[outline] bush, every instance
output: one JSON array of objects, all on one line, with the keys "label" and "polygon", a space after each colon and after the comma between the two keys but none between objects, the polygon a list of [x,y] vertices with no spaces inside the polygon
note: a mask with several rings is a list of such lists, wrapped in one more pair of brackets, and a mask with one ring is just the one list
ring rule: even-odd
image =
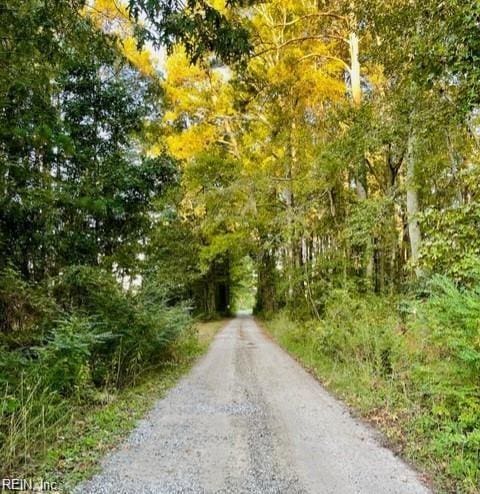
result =
[{"label": "bush", "polygon": [[94,321],[98,334],[108,334],[109,338],[104,339],[104,344],[95,347],[92,357],[96,364],[91,374],[96,385],[107,385],[121,386],[134,379],[145,368],[160,362],[168,357],[169,347],[189,324],[190,320],[188,307],[182,304],[169,306],[168,293],[160,282],[148,281],[138,293],[134,294],[123,291],[112,274],[91,267],[74,267],[69,270],[57,281],[54,292],[59,305],[65,309],[84,314]]},{"label": "bush", "polygon": [[465,486],[477,485],[480,480],[480,438],[478,428],[480,421],[480,383],[478,379],[480,372],[480,292],[478,288],[467,289],[458,287],[455,283],[444,277],[434,277],[428,285],[430,295],[424,302],[415,304],[417,315],[411,322],[412,331],[416,332],[418,344],[417,350],[412,356],[412,368],[411,377],[414,388],[418,390],[422,405],[430,420],[425,424],[422,420],[417,421],[426,437],[430,438],[432,448],[437,456],[451,458],[446,468],[448,474],[458,479],[464,479]]},{"label": "bush", "polygon": [[72,315],[59,321],[49,337],[47,344],[38,349],[40,373],[43,377],[45,385],[64,395],[78,394],[87,387],[92,385],[92,369],[95,365],[92,355],[95,348],[113,337],[110,333],[99,334],[91,320],[77,315]]},{"label": "bush", "polygon": [[429,284],[430,295],[426,302],[418,307],[420,329],[428,340],[428,345],[436,349],[427,363],[434,364],[442,360],[449,360],[451,385],[459,379],[475,383],[480,371],[480,288],[466,289],[460,288],[450,280],[444,277],[434,277]]},{"label": "bush", "polygon": [[18,272],[12,268],[7,268],[0,272],[0,334],[3,334],[3,339],[6,340],[6,335],[13,333],[8,340],[14,342],[16,341],[27,342],[36,336],[32,333],[55,313],[56,309],[55,305],[49,297],[45,289],[40,286],[29,284],[23,280]]},{"label": "bush", "polygon": [[[87,402],[96,388],[116,388],[130,384],[145,370],[178,358],[181,352],[195,352],[194,335],[188,330],[191,326],[188,305],[170,305],[166,292],[160,284],[150,282],[136,294],[124,291],[112,274],[97,268],[78,266],[69,269],[49,282],[50,288],[30,287],[11,271],[0,285],[1,302],[20,301],[10,309],[8,321],[16,321],[14,327],[20,331],[24,326],[28,328],[29,339],[13,345],[11,340],[4,337],[0,342],[0,453],[6,469],[13,467],[22,458],[25,462],[40,449],[50,431],[57,432],[62,421],[69,420],[68,410]],[[49,311],[36,313],[33,309],[37,300],[33,297],[27,304],[12,296],[15,288],[28,299],[33,291],[44,300],[51,294],[54,301],[49,303]]]},{"label": "bush", "polygon": [[136,296],[136,305],[139,315],[140,326],[142,327],[144,336],[137,344],[136,351],[142,358],[142,360],[150,364],[162,358],[166,358],[170,355],[171,345],[174,344],[191,325],[191,318],[189,314],[189,308],[186,303],[171,305],[168,298],[168,293],[162,284],[152,280],[146,282],[143,288]]},{"label": "bush", "polygon": [[315,337],[315,347],[324,355],[335,362],[355,362],[359,365],[364,365],[381,374],[388,374],[392,372],[392,360],[397,353],[398,340],[397,336],[398,322],[396,312],[391,310],[392,305],[395,306],[395,301],[372,295],[357,296],[347,290],[333,290],[326,301],[323,319],[310,325]]}]

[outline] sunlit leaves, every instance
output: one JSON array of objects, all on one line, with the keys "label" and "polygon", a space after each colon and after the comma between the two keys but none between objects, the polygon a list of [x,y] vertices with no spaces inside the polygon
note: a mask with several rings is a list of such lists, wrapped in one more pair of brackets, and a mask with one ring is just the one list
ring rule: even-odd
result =
[{"label": "sunlit leaves", "polygon": [[83,10],[83,14],[89,19],[91,19],[98,28],[107,34],[115,37],[119,48],[125,56],[143,75],[150,76],[154,75],[155,70],[152,53],[146,47],[140,48],[138,39],[136,37],[136,27],[130,16],[126,6],[122,1],[112,0],[94,0],[93,2],[86,5]]},{"label": "sunlit leaves", "polygon": [[230,153],[235,153],[232,125],[231,120],[234,114],[233,105],[233,91],[227,82],[228,74],[225,69],[214,69],[190,64],[184,50],[178,47],[168,59],[166,66],[167,77],[164,86],[166,96],[168,104],[168,110],[164,117],[167,133],[167,141],[170,151],[179,158],[189,159],[213,145],[222,143]]}]

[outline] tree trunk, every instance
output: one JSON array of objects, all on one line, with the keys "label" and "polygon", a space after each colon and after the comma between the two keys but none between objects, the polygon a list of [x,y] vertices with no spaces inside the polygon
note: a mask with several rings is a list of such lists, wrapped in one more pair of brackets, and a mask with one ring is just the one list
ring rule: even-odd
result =
[{"label": "tree trunk", "polygon": [[285,193],[285,199],[287,211],[287,221],[288,225],[287,238],[287,243],[289,252],[288,285],[288,296],[289,302],[295,302],[295,289],[294,284],[296,281],[295,270],[297,254],[296,235],[294,221],[294,201],[295,201],[293,189],[293,171],[297,165],[297,150],[295,142],[296,123],[294,118],[292,118],[289,140],[290,156],[290,160],[286,160],[285,178],[287,186]]},{"label": "tree trunk", "polygon": [[257,297],[255,309],[255,313],[271,314],[275,312],[277,306],[275,280],[275,255],[270,252],[264,252],[259,260],[257,267],[258,278],[257,287]]},{"label": "tree trunk", "polygon": [[350,61],[350,73],[351,85],[352,99],[355,106],[360,106],[362,102],[361,76],[360,73],[359,50],[359,43],[358,36],[352,32],[349,37]]},{"label": "tree trunk", "polygon": [[[359,58],[359,40],[356,32],[350,33],[348,42],[350,53],[350,74],[351,92],[353,104],[357,108],[361,106],[363,97],[361,83],[361,68]],[[357,196],[360,201],[366,200],[368,196],[368,190],[366,172],[365,162],[361,162],[358,168],[355,180]],[[374,252],[372,239],[370,239],[367,245],[365,256],[365,276],[368,282],[372,284],[374,271]]]},{"label": "tree trunk", "polygon": [[419,261],[421,244],[421,232],[418,220],[419,208],[418,188],[416,182],[416,159],[415,155],[416,139],[413,129],[408,138],[407,158],[406,162],[407,166],[407,179],[406,183],[407,195],[407,216],[409,237],[411,254],[411,258],[414,268],[417,279],[422,275],[422,271],[419,265]]}]

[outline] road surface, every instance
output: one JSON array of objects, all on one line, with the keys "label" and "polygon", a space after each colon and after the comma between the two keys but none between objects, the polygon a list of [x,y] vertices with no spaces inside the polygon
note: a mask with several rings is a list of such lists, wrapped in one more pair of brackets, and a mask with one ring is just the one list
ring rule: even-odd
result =
[{"label": "road surface", "polygon": [[381,446],[372,430],[351,416],[345,406],[328,394],[314,378],[263,333],[252,318],[245,317],[233,320],[218,334],[209,351],[185,378],[161,400],[141,423],[121,448],[105,460],[102,473],[78,488],[77,493],[88,494],[105,493],[112,494],[229,493],[292,494],[301,493],[324,494],[391,494],[429,493],[428,489],[419,481],[417,474],[389,450]]}]

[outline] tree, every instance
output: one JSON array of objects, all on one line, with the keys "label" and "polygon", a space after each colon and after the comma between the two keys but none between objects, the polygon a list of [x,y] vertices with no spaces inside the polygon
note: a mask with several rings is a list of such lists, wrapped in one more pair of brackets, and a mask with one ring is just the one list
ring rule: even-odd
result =
[{"label": "tree", "polygon": [[226,3],[221,1],[211,3],[204,0],[187,0],[185,3],[177,0],[154,1],[150,0],[130,0],[129,4],[130,10],[135,19],[139,20],[143,14],[148,20],[147,25],[140,28],[141,39],[151,41],[158,47],[166,47],[169,51],[177,44],[183,45],[190,60],[195,62],[211,53],[224,62],[236,62],[252,51],[246,28],[235,18],[234,11],[235,6],[246,6],[253,2],[242,0],[231,0]]},{"label": "tree", "polygon": [[100,30],[101,26],[81,2],[62,2],[62,8],[49,2],[37,2],[27,5],[12,1],[4,7],[7,23],[2,26],[4,47],[12,50],[2,50],[0,132],[1,201],[0,236],[4,252],[2,267],[10,264],[21,271],[25,279],[41,281],[71,264],[82,263],[109,267],[116,266],[119,271],[136,272],[139,263],[137,258],[142,248],[139,239],[147,235],[152,223],[150,204],[174,174],[174,163],[164,156],[148,157],[143,143],[146,119],[157,116],[160,96],[155,78],[138,54],[130,52],[129,60],[121,51],[121,40],[112,32],[106,34]]}]

